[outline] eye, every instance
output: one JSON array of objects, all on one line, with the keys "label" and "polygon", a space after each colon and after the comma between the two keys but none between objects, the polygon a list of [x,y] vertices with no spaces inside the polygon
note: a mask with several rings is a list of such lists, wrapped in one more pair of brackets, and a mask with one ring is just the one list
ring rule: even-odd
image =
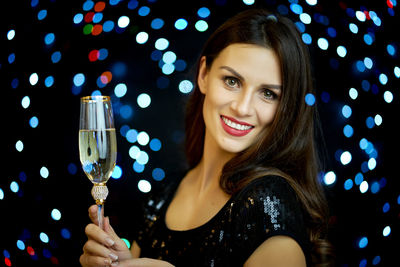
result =
[{"label": "eye", "polygon": [[223,79],[225,84],[229,87],[234,88],[239,86],[239,80],[237,78],[229,76],[225,76],[227,77],[223,77],[225,78]]},{"label": "eye", "polygon": [[278,97],[276,93],[269,89],[264,89],[263,92],[263,97],[268,100],[274,100],[278,98]]}]

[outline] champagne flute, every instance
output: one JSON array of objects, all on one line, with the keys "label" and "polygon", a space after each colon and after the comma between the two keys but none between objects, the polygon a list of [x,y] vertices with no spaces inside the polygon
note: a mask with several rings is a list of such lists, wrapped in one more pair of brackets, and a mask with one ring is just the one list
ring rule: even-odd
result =
[{"label": "champagne flute", "polygon": [[108,193],[106,183],[111,175],[116,163],[117,148],[116,139],[111,102],[109,96],[87,96],[81,98],[80,103],[79,149],[80,159],[84,171],[88,178],[93,183],[93,187],[91,193],[96,202],[98,209],[97,215],[99,226],[103,230],[103,223],[104,203]]}]

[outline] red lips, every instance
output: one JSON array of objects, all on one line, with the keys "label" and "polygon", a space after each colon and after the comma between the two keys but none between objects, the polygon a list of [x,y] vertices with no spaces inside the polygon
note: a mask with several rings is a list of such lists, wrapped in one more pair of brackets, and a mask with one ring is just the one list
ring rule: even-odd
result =
[{"label": "red lips", "polygon": [[[223,129],[229,134],[233,136],[238,137],[244,136],[251,132],[254,127],[254,126],[245,122],[239,121],[231,117],[225,116],[221,116],[220,119]],[[223,117],[234,123],[246,126],[250,126],[251,128],[244,130],[240,130],[227,125],[223,119]]]}]

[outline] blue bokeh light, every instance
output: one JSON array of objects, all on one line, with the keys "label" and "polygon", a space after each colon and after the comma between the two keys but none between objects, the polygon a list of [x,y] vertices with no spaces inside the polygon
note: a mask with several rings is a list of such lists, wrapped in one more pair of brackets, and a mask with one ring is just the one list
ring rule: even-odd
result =
[{"label": "blue bokeh light", "polygon": [[10,185],[10,190],[15,193],[16,193],[18,192],[20,188],[17,182],[16,181],[12,181]]},{"label": "blue bokeh light", "polygon": [[114,29],[115,23],[113,21],[109,20],[108,20],[104,22],[103,25],[103,31],[106,32],[110,32]]},{"label": "blue bokeh light", "polygon": [[345,125],[344,129],[343,127],[343,132],[346,137],[349,138],[353,136],[354,131],[352,126],[350,125]]},{"label": "blue bokeh light", "polygon": [[51,44],[55,41],[55,37],[54,33],[49,33],[45,35],[44,40],[46,45],[50,45]]},{"label": "blue bokeh light", "polygon": [[56,208],[51,211],[51,216],[53,220],[58,221],[61,219],[61,212],[57,209]]},{"label": "blue bokeh light", "polygon": [[156,138],[154,138],[150,141],[149,145],[151,150],[155,151],[159,151],[160,150],[162,145],[160,140]]},{"label": "blue bokeh light", "polygon": [[312,20],[310,15],[306,13],[301,13],[299,17],[302,23],[303,22],[305,24],[309,24],[313,21]]},{"label": "blue bokeh light", "polygon": [[73,81],[74,85],[78,87],[83,85],[85,81],[85,75],[83,73],[79,73],[77,74],[73,77]]},{"label": "blue bokeh light", "polygon": [[131,106],[129,105],[122,105],[119,111],[122,118],[127,119],[131,118],[133,116],[134,112]]},{"label": "blue bokeh light", "polygon": [[139,164],[136,160],[133,165],[133,170],[138,173],[142,173],[144,170],[145,166],[141,164]]},{"label": "blue bokeh light", "polygon": [[195,23],[195,27],[197,31],[202,32],[206,31],[208,28],[208,24],[207,22],[203,20],[200,20]]},{"label": "blue bokeh light", "polygon": [[139,16],[147,16],[150,12],[150,8],[146,6],[143,6],[139,8],[138,12]]},{"label": "blue bokeh light", "polygon": [[318,47],[322,50],[327,50],[329,46],[329,43],[327,39],[325,38],[319,38],[317,41]]},{"label": "blue bokeh light", "polygon": [[62,230],[61,228],[61,236],[65,239],[70,239],[71,237],[71,233],[67,228],[63,228]]},{"label": "blue bokeh light", "polygon": [[15,53],[11,53],[8,58],[9,65],[10,64],[12,64],[15,60]]},{"label": "blue bokeh light", "polygon": [[391,227],[390,226],[386,226],[383,230],[382,234],[383,234],[384,237],[386,237],[390,235],[391,231]]},{"label": "blue bokeh light", "polygon": [[347,179],[344,184],[344,189],[346,190],[350,190],[353,186],[353,181],[351,179]]},{"label": "blue bokeh light", "polygon": [[364,179],[364,175],[363,177],[362,173],[358,173],[355,175],[355,179],[354,180],[356,185],[360,185],[363,181]]},{"label": "blue bokeh light", "polygon": [[296,3],[291,3],[290,6],[290,10],[294,13],[298,15],[301,15],[299,14],[303,13],[303,9],[302,6]]},{"label": "blue bokeh light", "polygon": [[48,243],[49,242],[49,238],[47,234],[43,232],[41,232],[39,236],[40,240],[44,243]]},{"label": "blue bokeh light", "polygon": [[344,57],[347,55],[347,49],[343,46],[338,46],[337,49],[337,54],[341,57],[343,58]]},{"label": "blue bokeh light", "polygon": [[123,173],[123,172],[120,166],[116,165],[111,176],[114,179],[120,179]]},{"label": "blue bokeh light", "polygon": [[84,11],[88,11],[91,10],[94,6],[94,2],[90,0],[88,0],[84,2],[83,5],[83,9]]},{"label": "blue bokeh light", "polygon": [[138,7],[139,4],[137,0],[130,0],[128,3],[128,8],[132,10],[133,10],[137,7]]},{"label": "blue bokeh light", "polygon": [[[64,36],[59,39],[60,27],[44,27],[56,14],[56,9],[51,9],[39,0],[31,0],[33,26],[38,25],[44,30],[37,35],[44,54],[43,61],[48,67],[28,70],[29,83],[26,76],[16,72],[7,78],[7,85],[17,97],[17,109],[24,114],[21,124],[30,131],[38,135],[46,126],[46,121],[39,107],[40,91],[59,92],[65,81],[56,68],[63,68],[67,62],[75,64],[75,72],[66,73],[66,85],[76,99],[93,91],[97,94],[109,94],[112,98],[120,135],[129,149],[128,166],[133,165],[133,170],[116,166],[111,177],[115,179],[121,178],[124,170],[128,178],[132,172],[143,173],[145,179],[153,177],[150,182],[141,179],[140,191],[147,193],[152,184],[165,178],[165,170],[154,167],[158,164],[152,161],[152,155],[161,150],[164,139],[146,137],[138,142],[138,130],[131,129],[129,125],[135,126],[142,131],[149,131],[136,120],[144,116],[146,111],[138,108],[150,105],[137,96],[143,92],[152,100],[151,109],[159,99],[157,93],[190,94],[195,86],[185,75],[191,70],[192,59],[176,47],[178,40],[167,33],[175,26],[175,34],[180,38],[181,34],[206,31],[219,14],[210,12],[211,6],[198,5],[189,15],[185,13],[186,19],[171,18],[167,12],[159,14],[159,18],[155,17],[157,0],[148,0],[143,2],[114,0],[105,1],[106,10],[97,11],[95,5],[101,1],[82,0],[80,13],[72,13],[67,19],[84,41],[81,47],[75,46],[77,52],[82,52],[83,60],[90,65],[90,70],[82,69],[79,60],[72,62]],[[284,16],[292,12],[304,43],[311,46],[317,56],[322,55],[326,58],[326,68],[340,72],[348,66],[352,68],[348,74],[353,79],[342,78],[343,88],[334,92],[329,88],[320,88],[329,92],[306,95],[304,102],[314,106],[317,96],[324,106],[332,106],[336,111],[340,142],[345,143],[334,148],[337,169],[324,175],[323,184],[344,191],[349,195],[371,192],[376,197],[386,197],[386,190],[381,189],[387,184],[388,189],[392,184],[391,179],[380,178],[385,155],[379,131],[386,131],[391,122],[391,111],[397,103],[398,93],[394,85],[400,77],[400,66],[396,66],[398,54],[398,44],[391,39],[382,38],[388,24],[387,17],[397,15],[391,5],[396,6],[397,0],[384,1],[384,9],[375,7],[376,13],[368,5],[350,8],[348,3],[342,1],[337,4],[343,13],[340,22],[328,12],[323,1],[309,0],[304,1],[290,0],[285,4],[276,4],[276,11]],[[135,44],[135,53],[145,52],[150,66],[155,66],[156,74],[149,84],[136,84],[132,78],[141,73],[131,69],[133,63],[122,57],[119,62],[115,62],[117,54],[112,42],[103,42],[107,37],[117,41],[124,33]],[[13,49],[25,36],[21,28],[13,29],[13,25],[5,29],[10,48],[2,58],[0,69],[12,68],[17,69],[28,59],[28,54]],[[8,201],[20,195],[31,181],[38,176],[46,179],[51,165],[52,175],[57,176],[53,165],[42,161],[34,174],[20,175],[12,190],[7,188],[12,180],[6,181],[5,190],[0,189],[0,200]],[[43,254],[44,258],[55,260],[59,253],[53,252],[59,244],[52,237],[47,248],[35,247],[36,261]],[[17,135],[12,141],[19,156],[27,155],[34,147],[29,139]],[[362,266],[369,264],[377,265],[386,255],[361,255],[357,262]],[[113,83],[96,85],[96,77],[105,70],[112,71]],[[62,165],[67,174],[76,176],[82,169],[71,159]],[[103,33],[99,36],[92,34],[83,35],[81,30],[85,27],[102,26]],[[376,228],[379,235],[390,236],[392,222],[388,221]],[[28,237],[16,236],[18,250],[24,250],[31,243]],[[104,62],[87,62],[87,52],[98,49],[97,59]],[[385,212],[388,219],[392,214],[396,199],[383,199],[393,209]],[[67,228],[63,228],[60,235],[65,239],[71,239],[71,233]],[[173,60],[163,58],[167,49],[176,56]],[[39,233],[46,235],[49,230],[44,228],[32,235],[37,239]],[[229,4],[227,0],[215,0],[218,6]],[[242,4],[252,5],[256,1],[246,0]],[[45,163],[47,167],[42,168],[39,176],[36,171]],[[361,239],[356,239],[356,247],[360,248]],[[42,184],[52,181],[39,179]],[[37,85],[26,90],[26,85]],[[8,251],[4,249],[4,254],[10,258]],[[11,261],[18,256],[11,254]],[[343,168],[351,172],[343,174]],[[400,194],[396,201],[400,206]],[[349,120],[340,119],[340,114]],[[342,166],[351,162],[351,167]],[[366,110],[364,103],[371,107]],[[140,32],[148,28],[148,33]],[[68,213],[63,214],[67,220]],[[364,198],[372,196],[365,194]],[[144,44],[138,48],[137,44]],[[39,127],[43,129],[29,129]]]},{"label": "blue bokeh light", "polygon": [[210,10],[206,7],[201,7],[197,12],[198,16],[202,18],[206,18],[209,17],[210,13]]},{"label": "blue bokeh light", "polygon": [[352,113],[352,109],[349,107],[351,106],[345,105],[342,108],[342,114],[345,118],[349,118],[350,117]]},{"label": "blue bokeh light", "polygon": [[379,75],[379,80],[382,85],[386,85],[388,81],[388,78],[386,74],[382,73]]},{"label": "blue bokeh light", "polygon": [[62,55],[61,57],[61,52],[59,51],[55,51],[51,56],[51,61],[54,63],[58,63],[61,59]]},{"label": "blue bokeh light", "polygon": [[358,32],[358,26],[356,24],[352,23],[350,23],[349,26],[350,31],[354,34],[357,34]]},{"label": "blue bokeh light", "polygon": [[327,30],[328,35],[333,38],[335,38],[337,36],[337,32],[335,28],[331,27],[328,27]]},{"label": "blue bokeh light", "polygon": [[84,18],[83,14],[79,13],[78,13],[74,16],[73,21],[75,24],[78,24],[82,22]]},{"label": "blue bokeh light", "polygon": [[373,266],[374,265],[378,265],[381,261],[381,257],[379,256],[375,256],[372,261]]},{"label": "blue bokeh light", "polygon": [[375,194],[379,192],[380,190],[380,186],[379,182],[376,182],[376,181],[372,183],[370,188],[371,192],[371,193]]},{"label": "blue bokeh light", "polygon": [[127,87],[124,83],[120,83],[116,85],[114,89],[114,93],[117,97],[121,98],[121,97],[125,96],[125,95],[127,92]]},{"label": "blue bokeh light", "polygon": [[34,116],[29,120],[29,124],[32,128],[36,128],[38,126],[39,122],[38,118],[35,116]]},{"label": "blue bokeh light", "polygon": [[359,248],[365,248],[368,244],[368,239],[367,237],[364,237],[360,238],[360,239],[358,243]]},{"label": "blue bokeh light", "polygon": [[390,204],[391,203],[387,202],[383,205],[382,209],[383,213],[387,213],[390,209]]},{"label": "blue bokeh light", "polygon": [[387,48],[387,51],[389,55],[394,56],[395,56],[396,52],[395,46],[392,44],[388,44],[386,48]]},{"label": "blue bokeh light", "polygon": [[176,29],[180,30],[184,30],[188,25],[188,24],[187,20],[186,20],[182,18],[181,18],[177,20],[176,21],[174,25]]},{"label": "blue bokeh light", "polygon": [[25,250],[25,243],[21,240],[17,240],[17,248],[21,250]]},{"label": "blue bokeh light", "polygon": [[323,180],[326,185],[331,185],[335,183],[336,181],[336,176],[335,172],[331,171],[328,172],[324,175]]},{"label": "blue bokeh light", "polygon": [[159,18],[156,18],[152,20],[151,24],[151,28],[152,28],[156,30],[161,29],[164,25],[165,24],[163,19]]},{"label": "blue bokeh light", "polygon": [[8,40],[12,40],[15,36],[16,33],[14,29],[12,29],[8,31],[7,34],[7,38]]},{"label": "blue bokeh light", "polygon": [[126,138],[129,143],[133,143],[137,141],[138,132],[134,129],[131,129],[126,132]]},{"label": "blue bokeh light", "polygon": [[371,44],[375,41],[375,37],[373,33],[369,32],[370,33],[365,34],[363,38],[364,38],[364,42],[368,45],[373,45]]},{"label": "blue bokeh light", "polygon": [[374,118],[370,116],[368,118],[367,116],[366,123],[367,128],[371,129],[372,128],[375,126]]},{"label": "blue bokeh light", "polygon": [[306,104],[310,106],[313,106],[314,105],[316,100],[314,95],[312,93],[308,93],[307,95],[306,93],[305,100]]},{"label": "blue bokeh light", "polygon": [[169,45],[169,41],[167,39],[163,38],[158,38],[160,39],[157,39],[155,43],[155,48],[158,50],[162,50],[160,51],[167,49]]},{"label": "blue bokeh light", "polygon": [[48,87],[48,88],[52,86],[54,83],[54,77],[50,75],[51,76],[46,77],[44,82],[46,87]]},{"label": "blue bokeh light", "polygon": [[308,45],[312,43],[312,39],[311,35],[307,33],[303,33],[302,35],[302,39],[304,43]]},{"label": "blue bokeh light", "polygon": [[155,168],[152,172],[152,178],[153,176],[154,180],[159,181],[163,180],[165,176],[165,173],[163,169],[159,168]]}]

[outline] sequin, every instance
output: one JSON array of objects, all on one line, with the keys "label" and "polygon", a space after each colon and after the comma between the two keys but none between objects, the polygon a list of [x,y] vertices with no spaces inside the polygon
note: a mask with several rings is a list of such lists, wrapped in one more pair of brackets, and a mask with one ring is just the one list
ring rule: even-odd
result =
[{"label": "sequin", "polygon": [[274,229],[275,230],[279,229],[280,227],[277,220],[278,215],[280,214],[277,208],[278,206],[279,208],[280,200],[275,197],[277,196],[273,196],[273,200],[272,201],[268,195],[263,201],[264,207],[264,213],[268,214],[269,215],[271,219],[271,223],[273,223]]},{"label": "sequin", "polygon": [[267,176],[252,182],[239,192],[232,196],[226,205],[209,221],[200,227],[185,231],[176,231],[168,229],[165,223],[165,213],[179,184],[178,180],[173,182],[162,192],[149,196],[150,200],[143,206],[143,220],[134,234],[134,238],[141,248],[141,257],[158,258],[178,266],[242,266],[255,249],[271,236],[278,235],[288,235],[296,240],[302,248],[307,259],[309,254],[309,243],[303,218],[303,212],[294,192],[284,179],[276,176]]}]

